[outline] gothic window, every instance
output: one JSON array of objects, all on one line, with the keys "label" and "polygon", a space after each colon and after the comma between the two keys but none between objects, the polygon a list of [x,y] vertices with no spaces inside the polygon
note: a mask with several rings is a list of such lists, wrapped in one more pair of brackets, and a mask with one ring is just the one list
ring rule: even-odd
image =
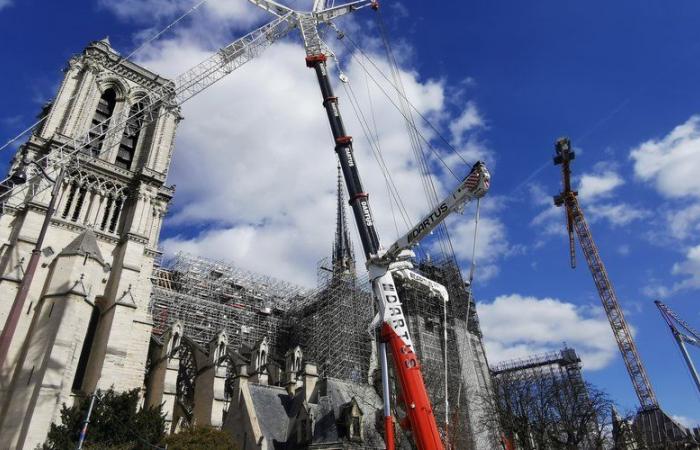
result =
[{"label": "gothic window", "polygon": [[106,231],[110,233],[115,233],[117,230],[118,223],[124,200],[121,198],[115,198],[109,197],[106,202],[100,227],[101,231]]},{"label": "gothic window", "polygon": [[168,355],[171,357],[176,355],[175,354],[179,351],[180,341],[180,334],[177,332],[175,332],[172,337],[170,343],[170,347],[168,351]]},{"label": "gothic window", "polygon": [[266,354],[265,350],[261,350],[259,358],[259,365],[258,370],[261,370],[262,368],[266,363],[267,354]]},{"label": "gothic window", "polygon": [[92,156],[98,156],[102,150],[103,143],[109,124],[112,115],[116,104],[116,92],[111,87],[104,92],[99,101],[97,108],[93,117],[89,134],[90,150]]},{"label": "gothic window", "polygon": [[100,228],[103,232],[105,230],[108,224],[109,220],[110,211],[112,210],[112,206],[114,202],[113,198],[109,197],[107,200],[105,207],[103,216]]},{"label": "gothic window", "polygon": [[132,106],[129,113],[124,133],[121,140],[117,156],[114,164],[122,168],[129,170],[132,164],[136,148],[143,124],[143,114],[144,106],[141,102]]},{"label": "gothic window", "polygon": [[176,394],[177,402],[182,409],[185,417],[183,418],[187,424],[192,424],[194,410],[196,377],[198,371],[194,355],[192,349],[189,345],[180,345],[178,355],[180,359],[180,363],[176,383]]},{"label": "gothic window", "polygon": [[114,233],[117,228],[119,217],[123,203],[123,199],[119,198],[115,200],[111,220],[110,218],[109,232]]},{"label": "gothic window", "polygon": [[77,187],[75,184],[71,184],[69,189],[68,196],[65,206],[64,210],[62,213],[62,218],[67,218],[70,211],[70,208],[76,195]]},{"label": "gothic window", "polygon": [[350,432],[350,439],[356,441],[360,441],[362,437],[361,434],[361,418],[356,416],[352,417],[351,421]]},{"label": "gothic window", "polygon": [[79,217],[80,217],[80,213],[84,205],[85,198],[87,193],[87,189],[84,185],[78,189],[78,192],[75,207],[71,219],[73,221],[78,221]]}]

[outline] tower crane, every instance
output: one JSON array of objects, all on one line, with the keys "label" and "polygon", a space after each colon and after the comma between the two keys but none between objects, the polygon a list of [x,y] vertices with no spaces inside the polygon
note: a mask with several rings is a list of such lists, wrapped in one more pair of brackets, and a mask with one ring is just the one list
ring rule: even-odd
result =
[{"label": "tower crane", "polygon": [[570,178],[571,174],[570,163],[575,157],[569,138],[560,138],[555,145],[556,154],[554,158],[554,165],[562,165],[563,183],[563,191],[558,195],[554,197],[554,205],[565,208],[570,246],[570,259],[572,267],[575,267],[574,239],[573,231],[575,231],[592,275],[605,311],[637,396],[642,410],[652,410],[659,409],[659,404],[635,344],[633,337],[618,301],[617,297],[580,206],[577,197],[577,191],[572,190]]},{"label": "tower crane", "polygon": [[678,345],[691,375],[700,393],[700,377],[688,352],[685,343],[698,347],[700,347],[700,333],[693,328],[666,305],[657,299],[655,303],[660,313],[670,329],[672,334]]},{"label": "tower crane", "polygon": [[[272,0],[248,0],[253,4],[275,15],[273,20],[222,48],[206,60],[176,78],[171,84],[153,91],[144,99],[142,108],[123,120],[108,127],[101,122],[81,136],[66,138],[65,142],[51,148],[47,154],[34,158],[32,163],[50,175],[61,172],[66,167],[88,163],[111,149],[104,148],[97,155],[90,150],[98,140],[102,141],[134,119],[144,127],[154,122],[164,110],[176,108],[260,54],[268,47],[294,29],[300,29],[306,53],[306,65],[315,72],[333,136],[335,150],[338,156],[364,251],[378,313],[376,321],[381,333],[380,356],[384,392],[385,436],[388,449],[394,449],[393,426],[390,410],[386,346],[390,346],[395,370],[400,386],[401,397],[407,416],[401,423],[410,429],[418,450],[439,450],[443,447],[405,318],[394,282],[393,273],[429,287],[434,291],[442,292],[442,288],[417,274],[411,275],[411,268],[407,261],[410,249],[442,222],[450,212],[463,210],[465,204],[486,194],[490,184],[490,175],[483,163],[477,163],[451,194],[404,236],[386,250],[381,247],[370,207],[368,194],[363,190],[353,151],[352,137],[346,133],[336,97],[333,92],[326,63],[328,51],[319,34],[319,24],[330,24],[334,19],[366,7],[378,8],[377,0],[358,0],[337,6],[329,6],[328,0],[315,0],[311,12],[293,10]],[[21,207],[52,185],[42,173],[20,173],[30,166],[16,161],[11,175],[0,182],[0,204],[4,207]],[[21,312],[23,305],[13,305],[10,315]]]}]

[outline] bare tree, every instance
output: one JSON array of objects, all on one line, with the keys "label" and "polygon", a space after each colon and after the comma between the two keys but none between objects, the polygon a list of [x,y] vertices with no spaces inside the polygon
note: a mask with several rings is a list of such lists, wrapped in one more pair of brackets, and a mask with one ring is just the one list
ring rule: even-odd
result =
[{"label": "bare tree", "polygon": [[568,450],[579,449],[605,449],[609,441],[610,417],[612,403],[606,393],[580,379],[561,378],[548,373],[532,372],[521,373],[515,372],[502,373],[493,379],[493,391],[490,395],[481,397],[485,413],[484,425],[507,438],[520,449],[529,450],[554,449]]}]

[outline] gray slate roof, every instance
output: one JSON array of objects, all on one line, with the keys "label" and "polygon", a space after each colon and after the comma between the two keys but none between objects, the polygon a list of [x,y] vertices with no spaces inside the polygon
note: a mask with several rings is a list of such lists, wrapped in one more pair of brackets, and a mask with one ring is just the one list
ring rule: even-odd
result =
[{"label": "gray slate roof", "polygon": [[[319,380],[320,394],[318,403],[308,405],[310,412],[314,419],[314,432],[310,448],[325,448],[328,444],[335,449],[338,442],[344,448],[384,448],[384,441],[376,426],[381,414],[382,402],[372,386],[365,384],[360,384],[334,379]],[[275,449],[284,450],[296,449],[295,433],[290,433],[296,418],[304,405],[303,390],[298,391],[294,397],[289,396],[284,388],[275,386],[261,385],[251,383],[249,386],[255,412],[263,434]],[[337,420],[341,417],[342,410],[354,397],[363,413],[364,442],[360,443],[349,443],[340,436]]]},{"label": "gray slate roof", "polygon": [[87,228],[62,250],[59,256],[75,256],[73,255],[87,256],[92,258],[104,265],[104,260],[98,247],[94,230]]},{"label": "gray slate roof", "polygon": [[286,448],[285,444],[287,440],[287,432],[291,416],[287,413],[291,411],[293,398],[290,397],[285,389],[280,387],[255,384],[251,383],[249,386],[255,412],[263,434],[275,449],[282,449]]}]

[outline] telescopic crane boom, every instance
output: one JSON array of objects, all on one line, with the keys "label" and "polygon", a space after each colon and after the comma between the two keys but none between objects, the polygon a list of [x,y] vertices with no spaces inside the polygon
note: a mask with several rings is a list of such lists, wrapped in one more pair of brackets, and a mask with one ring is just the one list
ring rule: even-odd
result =
[{"label": "telescopic crane boom", "polygon": [[557,141],[555,146],[556,152],[554,159],[554,165],[562,165],[563,181],[563,191],[553,198],[555,205],[566,208],[567,226],[569,230],[572,268],[575,266],[573,248],[573,235],[571,229],[575,230],[577,236],[595,283],[605,311],[642,409],[646,410],[659,409],[659,404],[638,352],[631,332],[628,326],[609,277],[577,199],[577,192],[572,190],[570,178],[571,173],[570,163],[575,157],[569,138],[562,138]]},{"label": "telescopic crane boom", "polygon": [[700,333],[693,328],[686,322],[680,318],[677,314],[658,299],[655,303],[678,345],[691,375],[700,394],[700,377],[686,348],[685,343],[693,345],[700,348]]},{"label": "telescopic crane boom", "polygon": [[[394,449],[393,426],[389,401],[388,372],[386,357],[386,345],[390,348],[408,420],[402,421],[412,432],[418,450],[442,450],[443,446],[404,314],[396,289],[390,265],[402,250],[412,246],[442,220],[449,209],[474,197],[463,192],[477,178],[474,188],[481,187],[484,194],[488,188],[488,171],[479,163],[456,192],[456,198],[447,200],[449,205],[442,203],[447,209],[431,213],[418,228],[417,232],[391,248],[389,253],[383,251],[375,226],[367,192],[363,189],[354,154],[352,137],[346,132],[338,104],[328,74],[326,49],[319,35],[318,26],[339,16],[367,6],[378,9],[377,1],[358,1],[324,10],[326,2],[321,0],[315,1],[312,12],[294,11],[271,0],[248,0],[252,3],[280,17],[289,15],[301,31],[306,53],[306,65],[315,71],[334,141],[334,145],[349,194],[349,198],[366,258],[369,275],[381,323],[380,361],[382,370],[386,443],[388,449]],[[486,173],[486,178],[481,178],[475,174]]]}]

